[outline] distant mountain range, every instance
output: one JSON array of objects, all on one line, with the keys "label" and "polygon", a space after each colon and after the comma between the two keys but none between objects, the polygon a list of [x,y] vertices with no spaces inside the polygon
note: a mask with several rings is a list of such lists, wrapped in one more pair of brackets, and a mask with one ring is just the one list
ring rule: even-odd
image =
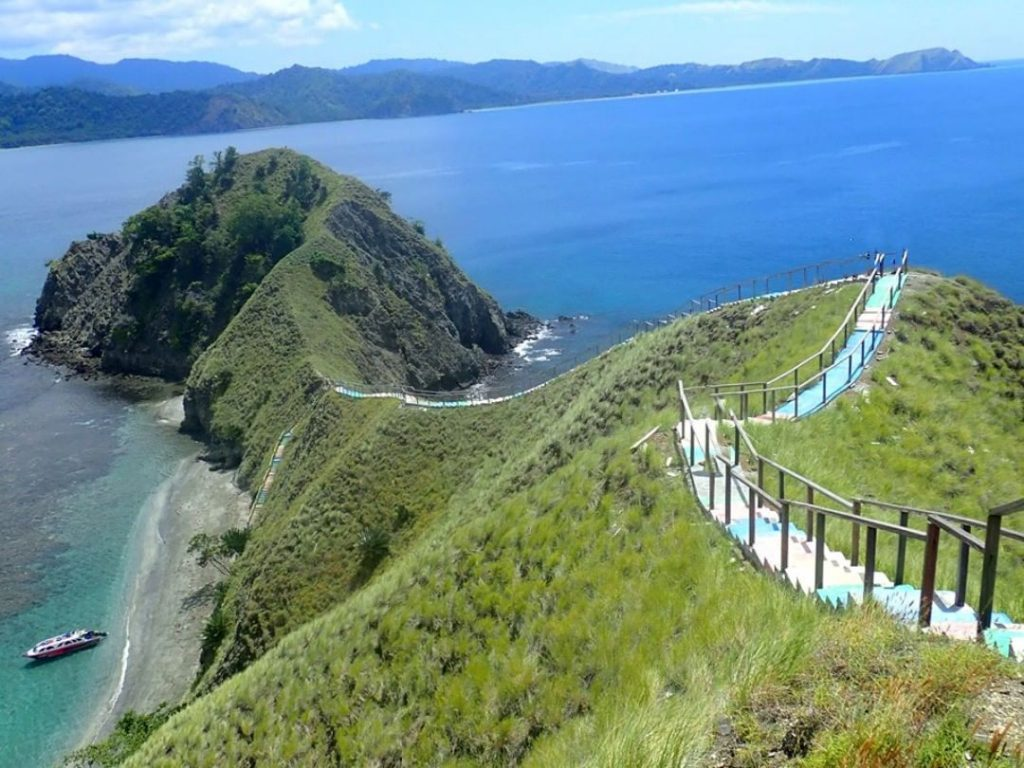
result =
[{"label": "distant mountain range", "polygon": [[136,94],[169,92],[180,90],[202,90],[257,79],[259,75],[241,71],[225,65],[207,62],[176,62],[154,59],[125,59],[113,64],[100,64],[65,55],[47,55],[18,60],[0,58],[0,83],[20,88],[35,89],[50,87],[63,87],[107,93]]},{"label": "distant mountain range", "polygon": [[982,66],[957,51],[939,48],[900,54],[884,60],[813,59],[808,61],[763,59],[736,65],[671,64],[642,69],[585,59],[558,64],[506,59],[473,64],[433,59],[387,59],[338,70],[294,66],[263,77],[213,63],[133,59],[105,65],[65,56],[42,56],[21,60],[0,59],[0,147],[135,136],[191,134],[320,121],[433,115],[499,106],[829,78],[889,75],[970,69]]}]

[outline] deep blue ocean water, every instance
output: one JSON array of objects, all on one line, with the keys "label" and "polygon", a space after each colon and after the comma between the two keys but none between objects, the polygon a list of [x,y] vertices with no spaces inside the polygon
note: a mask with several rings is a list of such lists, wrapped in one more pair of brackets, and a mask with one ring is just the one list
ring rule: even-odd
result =
[{"label": "deep blue ocean water", "polygon": [[[975,276],[1017,300],[1024,299],[1024,149],[1024,66],[970,72],[830,82],[545,106],[406,120],[319,124],[210,136],[133,140],[0,151],[0,343],[28,323],[49,261],[88,232],[109,230],[180,182],[189,159],[232,144],[242,151],[286,145],[391,192],[400,213],[425,221],[429,235],[441,237],[460,266],[508,307],[522,307],[540,316],[587,315],[579,327],[608,331],[631,328],[633,320],[662,316],[711,288],[799,265],[875,249],[910,248],[912,264]],[[0,721],[0,767],[46,765],[69,744],[120,670],[118,641],[51,665],[28,669],[17,655],[34,640],[68,625],[123,626],[123,585],[132,560],[132,530],[170,460],[189,451],[186,440],[155,426],[146,409],[94,384],[61,380],[54,372],[10,357],[7,344],[0,346]],[[585,342],[568,337],[543,342],[566,357]]]}]

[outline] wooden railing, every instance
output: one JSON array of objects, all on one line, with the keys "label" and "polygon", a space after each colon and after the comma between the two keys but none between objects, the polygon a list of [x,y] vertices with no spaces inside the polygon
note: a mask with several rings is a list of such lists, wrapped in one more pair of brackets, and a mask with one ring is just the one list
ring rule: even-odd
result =
[{"label": "wooden railing", "polygon": [[[818,350],[788,369],[767,380],[715,383],[692,389],[711,394],[716,419],[721,420],[732,399],[742,419],[761,414],[770,414],[773,421],[777,420],[779,408],[787,402],[793,401],[793,418],[800,416],[799,394],[820,382],[822,389],[822,401],[827,402],[829,398],[827,375],[834,370],[840,355],[856,332],[858,319],[864,311],[875,284],[885,271],[885,254],[877,254],[871,269],[867,272],[864,285],[843,320],[832,335]],[[884,333],[888,315],[892,311],[898,290],[902,288],[906,277],[908,253],[905,249],[894,269],[898,284],[890,290],[888,299],[881,308],[880,322],[869,329],[856,348],[850,350],[846,357],[847,384],[854,380],[854,373],[862,370],[876,344],[876,335]],[[807,367],[814,369],[808,376]]]},{"label": "wooden railing", "polygon": [[[999,550],[1001,537],[1024,543],[1024,533],[1002,527],[1003,518],[1024,510],[1024,499],[989,510],[985,521],[953,514],[865,498],[847,499],[789,468],[759,454],[737,415],[731,411],[729,415],[733,428],[732,455],[727,458],[713,452],[710,427],[706,420],[702,450],[710,487],[710,506],[716,505],[715,480],[720,474],[724,483],[724,524],[732,524],[734,485],[745,489],[748,523],[746,542],[751,551],[756,541],[756,509],[765,507],[778,513],[780,529],[780,569],[785,570],[789,563],[790,529],[793,511],[804,510],[807,542],[814,542],[814,589],[821,589],[824,584],[826,530],[829,519],[851,524],[851,566],[861,565],[861,530],[865,535],[863,599],[871,598],[875,584],[878,537],[880,533],[897,536],[897,559],[894,585],[905,581],[907,541],[920,541],[924,546],[917,622],[924,628],[931,624],[941,534],[952,536],[960,545],[957,574],[956,607],[964,606],[967,592],[969,551],[973,549],[982,552],[983,566],[977,614],[979,632],[991,627]],[[684,464],[692,471],[699,438],[684,385],[679,381],[680,419],[679,446]],[[900,514],[898,525],[863,514],[866,507]],[[777,472],[777,493],[767,491],[766,473]],[[756,478],[751,480],[734,471],[742,462]],[[910,517],[923,517],[926,530],[910,527]],[[985,528],[985,540],[972,535],[971,530]]]}]

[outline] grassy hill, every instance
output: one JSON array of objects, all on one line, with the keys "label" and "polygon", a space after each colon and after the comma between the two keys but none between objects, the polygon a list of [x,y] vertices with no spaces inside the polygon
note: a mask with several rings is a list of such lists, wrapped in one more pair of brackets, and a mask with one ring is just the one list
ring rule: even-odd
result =
[{"label": "grassy hill", "polygon": [[[654,424],[667,428],[677,419],[673,383],[765,377],[817,348],[844,315],[857,288],[815,289],[771,301],[757,314],[749,304],[678,322],[610,351],[533,395],[498,406],[440,412],[402,408],[395,402],[343,400],[319,386],[319,374],[351,370],[350,352],[293,293],[285,259],[199,363],[242,372],[211,399],[212,424],[234,425],[245,448],[242,473],[251,478],[267,461],[279,430],[294,426],[295,438],[245,552],[234,566],[218,616],[226,630],[192,701],[146,741],[128,765],[774,765],[955,766],[971,751],[982,764],[1007,765],[971,739],[973,698],[1009,669],[983,648],[913,634],[872,610],[836,617],[745,566],[719,531],[700,516],[682,481],[665,468],[673,452],[662,437],[647,451],[631,452],[629,446]],[[987,295],[976,286],[913,276],[917,297],[895,324],[897,338],[883,366],[908,356],[957,362],[983,339],[986,328],[957,326],[958,346],[936,343],[929,346],[914,336],[912,311],[952,291],[980,301]],[[1020,385],[1009,367],[991,368],[993,404]],[[792,428],[811,434],[824,415]],[[925,410],[916,412],[920,429],[935,421]],[[950,377],[934,386],[961,386]]]}]

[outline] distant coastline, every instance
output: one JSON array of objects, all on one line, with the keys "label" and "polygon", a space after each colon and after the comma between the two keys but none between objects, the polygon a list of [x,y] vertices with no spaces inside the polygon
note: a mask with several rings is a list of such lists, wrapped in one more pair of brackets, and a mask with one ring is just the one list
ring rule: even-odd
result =
[{"label": "distant coastline", "polygon": [[[593,103],[687,96],[694,96],[703,94],[737,92],[767,89],[798,87],[869,80],[889,80],[904,77],[903,73],[888,75],[858,75],[847,77],[832,77],[802,80],[782,81],[668,91],[599,97],[544,101],[464,110],[464,114],[477,114],[585,103]],[[929,75],[946,75],[961,72],[977,72],[1008,64],[994,64],[990,67],[982,67],[966,70],[949,70],[915,73],[920,76]],[[1011,66],[1024,66],[1024,59],[1015,61]]]},{"label": "distant coastline", "polygon": [[[232,71],[219,75],[226,79],[212,88],[208,77],[189,89],[187,77],[180,81],[180,90],[167,91],[141,80],[126,93],[121,81],[46,80],[45,72],[32,79],[32,60],[0,64],[0,113],[6,117],[0,131],[0,148],[154,136],[183,136],[322,122],[430,116],[504,108],[617,98],[627,98],[829,80],[969,70],[987,67],[956,51],[939,48],[898,54],[883,60],[814,59],[803,61],[764,59],[732,65],[670,64],[641,69],[619,68],[584,60],[547,64],[531,61],[497,60],[474,64],[428,60],[384,60],[337,71],[295,66],[264,76]],[[14,64],[22,66],[22,81],[4,82],[5,72]],[[131,71],[117,76],[128,79]]]}]

